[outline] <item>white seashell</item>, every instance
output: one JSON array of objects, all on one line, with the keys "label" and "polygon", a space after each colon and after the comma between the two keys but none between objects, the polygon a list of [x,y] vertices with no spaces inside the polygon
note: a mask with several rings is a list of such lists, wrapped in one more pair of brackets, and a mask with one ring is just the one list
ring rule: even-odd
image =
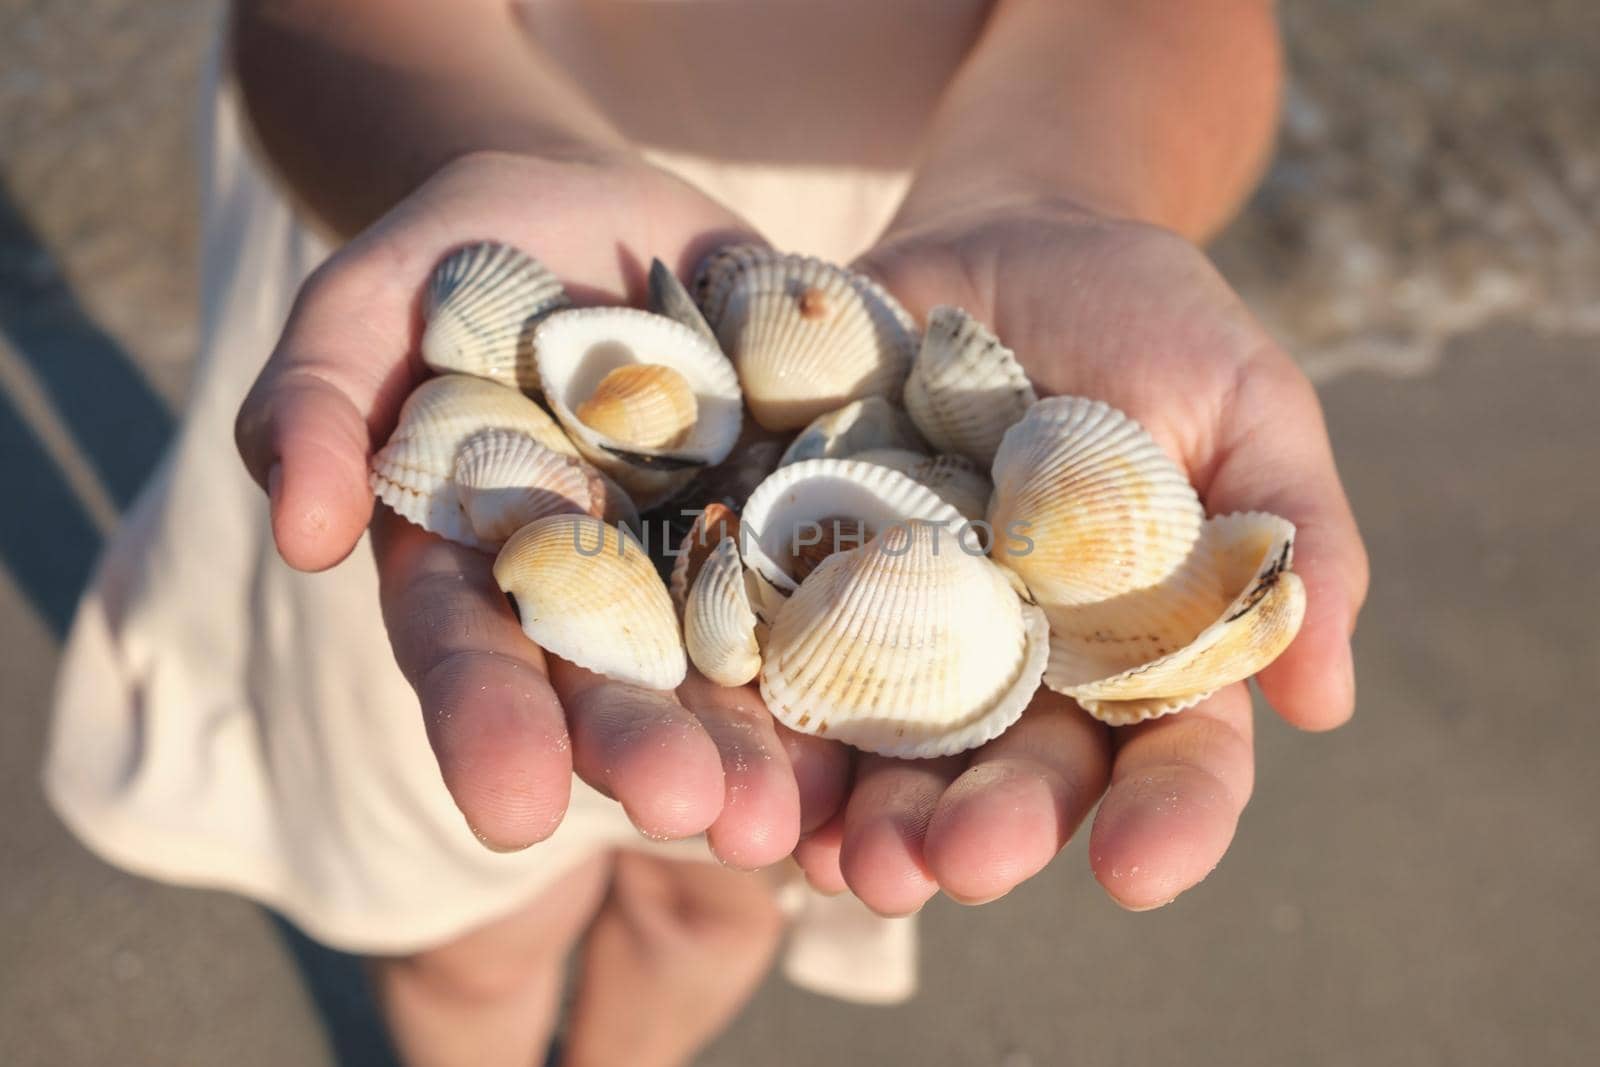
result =
[{"label": "white seashell", "polygon": [[993,487],[989,479],[966,457],[958,455],[929,456],[904,449],[882,448],[859,452],[852,458],[897,470],[933,490],[938,496],[972,522],[984,521]]},{"label": "white seashell", "polygon": [[1294,638],[1304,617],[1304,583],[1291,571],[1294,525],[1276,516],[1262,513],[1243,513],[1207,519],[1196,550],[1178,572],[1159,586],[1100,604],[1046,609],[1051,623],[1051,659],[1045,684],[1078,700],[1091,714],[1115,726],[1183,710],[1219,688],[1250,677],[1277,657]]},{"label": "white seashell", "polygon": [[521,528],[508,540],[494,563],[494,576],[501,589],[513,598],[525,634],[542,648],[577,665],[616,680],[660,691],[677,687],[687,674],[687,662],[670,596],[643,547],[617,527],[588,516],[566,514],[543,517]]},{"label": "white seashell", "polygon": [[758,619],[751,607],[746,585],[746,577],[735,537],[726,537],[715,546],[695,578],[687,600],[684,615],[684,637],[690,659],[707,678],[720,686],[741,686],[751,681],[761,669],[761,657],[756,635]]},{"label": "white seashell", "polygon": [[433,270],[424,302],[425,329],[421,344],[423,361],[440,373],[464,373],[486,378],[514,388],[537,390],[538,378],[531,338],[533,326],[543,316],[570,303],[561,283],[542,264],[513,247],[493,242],[480,242],[455,250]]},{"label": "white seashell", "polygon": [[453,479],[472,531],[485,545],[497,548],[521,526],[550,514],[577,513],[616,522],[632,522],[637,516],[623,491],[591,465],[576,457],[556,452],[523,433],[493,427],[471,436],[458,451]]},{"label": "white seashell", "polygon": [[694,330],[713,343],[717,343],[716,335],[712,330],[687,290],[672,271],[659,259],[653,259],[648,276],[649,308],[652,312],[673,319]]},{"label": "white seashell", "polygon": [[814,459],[778,468],[754,490],[741,514],[740,547],[746,563],[758,577],[756,609],[765,618],[770,619],[778,602],[799,587],[805,565],[836,548],[856,548],[893,526],[912,523],[935,524],[957,535],[967,527],[962,515],[925,486],[890,468],[852,460]]},{"label": "white seashell", "polygon": [[669,578],[669,589],[676,608],[681,612],[685,609],[690,589],[709,555],[724,538],[740,538],[740,519],[732,509],[719,502],[711,502],[699,511],[683,540],[677,547],[673,565]]},{"label": "white seashell", "polygon": [[[682,324],[652,313],[630,308],[588,308],[560,312],[545,319],[534,332],[541,380],[547,402],[583,456],[621,484],[642,510],[661,502],[688,483],[699,469],[723,461],[739,438],[742,415],[738,381],[730,363],[712,343]],[[667,448],[616,439],[585,423],[577,411],[615,371],[643,364],[662,365],[687,384],[694,400],[694,422],[681,440]]]},{"label": "white seashell", "polygon": [[1023,420],[1006,432],[993,464],[995,488],[989,510],[995,560],[1014,570],[1044,607],[1097,603],[1158,584],[1179,568],[1194,548],[1203,518],[1202,506],[1184,474],[1137,423],[1102,402],[1072,397],[1051,397],[1036,403]]},{"label": "white seashell", "polygon": [[492,546],[475,533],[463,507],[460,493],[454,482],[458,457],[465,443],[485,430],[500,429],[526,436],[554,452],[576,458],[578,452],[549,415],[538,404],[518,392],[483,379],[462,375],[447,375],[423,381],[406,400],[388,442],[371,460],[371,484],[376,496],[405,519],[443,537],[476,549]]},{"label": "white seashell", "polygon": [[886,756],[914,758],[948,755],[974,747],[1000,734],[1020,716],[1036,690],[1048,655],[1046,624],[1041,610],[1021,601],[998,566],[961,548],[947,531],[895,525],[863,547],[828,558],[781,607],[766,646],[760,692],[774,716],[792,729],[825,736]]},{"label": "white seashell", "polygon": [[779,466],[814,458],[846,458],[870,449],[901,449],[919,453],[925,451],[925,444],[907,415],[879,396],[870,396],[855,401],[815,419],[798,434],[780,459]]},{"label": "white seashell", "polygon": [[866,277],[810,257],[783,254],[758,246],[742,245],[714,253],[698,270],[695,287],[702,296],[702,310],[736,368],[753,419],[768,429],[794,429],[854,399],[871,395],[898,397],[917,345],[914,321],[885,290]]},{"label": "white seashell", "polygon": [[1006,430],[1020,421],[1038,397],[1016,356],[984,326],[958,307],[940,306],[932,311],[922,343],[905,386],[904,401],[907,411],[920,431],[939,451],[964,455],[986,466],[992,462]]}]

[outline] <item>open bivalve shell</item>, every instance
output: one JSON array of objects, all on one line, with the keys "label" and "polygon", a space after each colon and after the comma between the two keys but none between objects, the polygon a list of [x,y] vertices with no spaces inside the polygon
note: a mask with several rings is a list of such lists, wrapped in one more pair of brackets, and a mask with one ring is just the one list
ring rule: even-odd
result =
[{"label": "open bivalve shell", "polygon": [[793,440],[779,462],[781,466],[807,459],[824,458],[848,458],[860,452],[875,449],[896,449],[920,453],[925,450],[925,443],[907,415],[879,396],[870,396],[852,402],[812,420]]},{"label": "open bivalve shell", "polygon": [[963,455],[985,466],[992,462],[1005,432],[1019,421],[1038,398],[1016,356],[983,325],[959,308],[942,306],[931,311],[926,332],[905,386],[904,402],[909,415],[923,435],[939,451]]},{"label": "open bivalve shell", "polygon": [[474,548],[493,548],[494,539],[481,537],[474,529],[455,479],[463,447],[486,431],[495,430],[527,438],[551,452],[576,459],[577,451],[552,418],[538,404],[518,392],[483,379],[462,375],[447,375],[427,380],[417,387],[402,406],[397,425],[385,446],[371,460],[371,484],[376,496],[405,519],[443,537]]},{"label": "open bivalve shell", "polygon": [[741,686],[753,680],[761,668],[761,656],[757,636],[758,620],[750,604],[744,567],[739,555],[736,538],[729,536],[718,542],[695,577],[684,611],[684,639],[690,659],[708,679],[722,686]]},{"label": "open bivalve shell", "polygon": [[521,528],[508,540],[494,563],[495,582],[513,599],[525,634],[542,648],[577,665],[616,680],[660,691],[677,687],[685,678],[687,665],[677,619],[668,591],[639,543],[617,527],[590,517],[571,514],[548,516]]},{"label": "open bivalve shell", "polygon": [[475,536],[496,549],[521,526],[550,514],[577,513],[625,524],[637,522],[637,513],[623,490],[595,468],[577,457],[555,451],[520,432],[491,427],[470,437],[457,453],[454,479],[463,509]]},{"label": "open bivalve shell", "polygon": [[1159,584],[1181,566],[1195,548],[1203,518],[1201,503],[1185,475],[1136,422],[1102,402],[1073,397],[1051,397],[1034,404],[1022,421],[1006,432],[993,464],[994,490],[989,509],[994,558],[1017,573],[1044,607],[1098,603]]},{"label": "open bivalve shell", "polygon": [[741,515],[741,551],[756,580],[756,611],[770,622],[783,598],[794,592],[820,561],[837,551],[857,548],[891,527],[915,523],[937,525],[946,532],[946,544],[967,536],[967,525],[961,514],[926,487],[893,469],[855,460],[815,459],[778,468],[753,491]]},{"label": "open bivalve shell", "polygon": [[687,484],[699,469],[723,461],[738,440],[742,415],[738,381],[731,365],[709,340],[674,320],[640,310],[608,307],[564,311],[547,317],[535,330],[540,376],[547,402],[583,456],[622,485],[642,510],[660,503]]},{"label": "open bivalve shell", "polygon": [[1281,654],[1295,637],[1304,616],[1305,592],[1300,578],[1290,571],[1294,526],[1282,518],[1264,513],[1242,513],[1207,519],[1194,553],[1174,575],[1155,587],[1099,604],[1047,609],[1051,627],[1051,660],[1044,680],[1051,688],[1071,696],[1101,721],[1120,726],[1184,709],[1222,687],[1250,677]]},{"label": "open bivalve shell", "polygon": [[536,390],[539,384],[531,337],[533,326],[543,316],[570,303],[557,278],[535,259],[508,245],[482,241],[456,250],[440,263],[431,276],[424,302],[425,331],[421,343],[422,360],[431,368],[442,373],[463,373],[485,378],[513,388]]},{"label": "open bivalve shell", "polygon": [[963,455],[946,455],[930,456],[902,449],[882,448],[856,453],[855,459],[898,470],[933,490],[938,496],[972,522],[984,521],[993,487],[990,479]]},{"label": "open bivalve shell", "polygon": [[742,245],[717,251],[698,269],[695,284],[704,314],[735,366],[753,419],[770,430],[796,429],[854,399],[871,395],[898,397],[917,346],[914,321],[885,290],[866,277],[811,257],[779,253],[760,246]]},{"label": "open bivalve shell", "polygon": [[986,558],[963,550],[949,530],[893,525],[862,547],[826,558],[781,607],[766,645],[760,692],[774,716],[792,729],[836,739],[866,750],[894,757],[919,758],[947,755],[980,745],[1001,733],[1021,715],[1038,686],[1049,651],[1043,612],[1021,601],[1002,571]]}]

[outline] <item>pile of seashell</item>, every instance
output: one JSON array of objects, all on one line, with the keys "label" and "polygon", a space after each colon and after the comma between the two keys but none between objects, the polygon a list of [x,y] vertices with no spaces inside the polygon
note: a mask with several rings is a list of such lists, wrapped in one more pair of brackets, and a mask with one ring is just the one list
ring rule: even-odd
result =
[{"label": "pile of seashell", "polygon": [[[669,690],[684,680],[688,659],[714,683],[736,687],[757,679],[769,711],[787,726],[890,756],[929,757],[964,751],[999,735],[1022,714],[1041,682],[1113,726],[1177,712],[1268,665],[1295,636],[1304,613],[1304,586],[1289,569],[1295,528],[1279,517],[1253,512],[1208,518],[1186,476],[1137,423],[1102,402],[1062,396],[1039,399],[1014,354],[961,309],[936,308],[920,337],[911,316],[870,279],[815,259],[744,245],[712,253],[687,290],[661,262],[651,265],[651,310],[572,307],[556,278],[526,254],[488,242],[459,249],[437,267],[426,294],[422,359],[437,373],[409,396],[390,440],[371,462],[375,494],[408,521],[461,544],[498,554],[493,570],[533,642],[587,669],[642,686]],[[638,538],[641,511],[669,502],[702,504],[664,582]]]}]

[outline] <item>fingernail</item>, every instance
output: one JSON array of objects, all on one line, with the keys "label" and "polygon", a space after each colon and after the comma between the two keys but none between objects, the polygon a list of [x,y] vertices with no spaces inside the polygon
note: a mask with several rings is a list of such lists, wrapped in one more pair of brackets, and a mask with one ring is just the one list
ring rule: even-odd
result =
[{"label": "fingernail", "polygon": [[1124,909],[1136,913],[1142,913],[1157,910],[1165,907],[1173,902],[1177,897],[1173,897],[1153,903],[1144,905],[1136,906],[1130,905],[1125,903],[1121,905]]},{"label": "fingernail", "polygon": [[492,841],[481,831],[469,822],[469,829],[477,841],[486,849],[497,854],[511,854],[521,852],[532,846],[528,844],[520,845],[502,845]]},{"label": "fingernail", "polygon": [[863,901],[867,908],[880,918],[889,919],[903,919],[918,915],[926,905],[926,900],[909,910],[898,912],[881,910]]},{"label": "fingernail", "polygon": [[943,891],[947,897],[959,904],[970,907],[974,907],[991,903],[1008,895],[1010,891],[1009,889],[986,897],[967,897],[957,894],[947,889]]}]

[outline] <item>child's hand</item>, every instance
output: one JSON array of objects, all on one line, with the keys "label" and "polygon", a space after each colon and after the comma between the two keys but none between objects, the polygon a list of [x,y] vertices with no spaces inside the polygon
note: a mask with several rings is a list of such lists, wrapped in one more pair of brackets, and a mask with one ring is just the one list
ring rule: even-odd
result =
[{"label": "child's hand", "polygon": [[[1367,586],[1367,560],[1332,460],[1317,398],[1308,382],[1253,321],[1201,252],[1177,236],[1146,226],[1097,218],[1070,206],[1045,203],[943,220],[886,238],[863,262],[922,320],[936,303],[960,304],[988,324],[1019,354],[1042,394],[1071,393],[1105,400],[1138,419],[1188,471],[1211,514],[1256,509],[1280,513],[1297,524],[1295,565],[1310,599],[1303,628],[1290,649],[1260,676],[1261,690],[1282,717],[1304,729],[1331,729],[1351,716],[1354,688],[1349,638]],[[1091,838],[1090,858],[1097,877],[1119,904],[1136,909],[1162,904],[1202,880],[1222,857],[1253,784],[1249,693],[1241,683],[1176,716],[1112,732],[1098,725],[1068,700],[1043,689],[1025,718],[999,739],[967,756],[933,761],[862,760],[843,813],[802,843],[797,854],[815,884],[850,889],[879,912],[908,913],[939,889],[969,902],[997,897],[1044,868],[1108,786]]]},{"label": "child's hand", "polygon": [[[844,760],[830,745],[788,734],[741,697],[685,685],[692,712],[672,697],[608,682],[545,655],[527,641],[490,574],[492,558],[427,534],[383,509],[373,525],[384,612],[397,662],[416,690],[445,783],[474,830],[493,848],[524,847],[553,833],[566,811],[572,771],[618,800],[641,831],[656,837],[683,837],[709,829],[713,846],[727,862],[754,867],[788,855],[800,831],[800,782],[820,782],[836,795],[843,782]],[[741,221],[687,185],[634,160],[574,163],[482,154],[453,163],[330,260],[302,290],[283,337],[239,414],[236,437],[246,464],[270,494],[273,533],[284,560],[303,570],[324,569],[346,557],[374,517],[367,458],[385,439],[407,394],[419,379],[420,295],[431,268],[450,248],[489,236],[528,250],[555,271],[579,300],[617,300],[642,285],[643,267],[632,254],[655,254],[682,271],[714,244],[751,236]]]}]

